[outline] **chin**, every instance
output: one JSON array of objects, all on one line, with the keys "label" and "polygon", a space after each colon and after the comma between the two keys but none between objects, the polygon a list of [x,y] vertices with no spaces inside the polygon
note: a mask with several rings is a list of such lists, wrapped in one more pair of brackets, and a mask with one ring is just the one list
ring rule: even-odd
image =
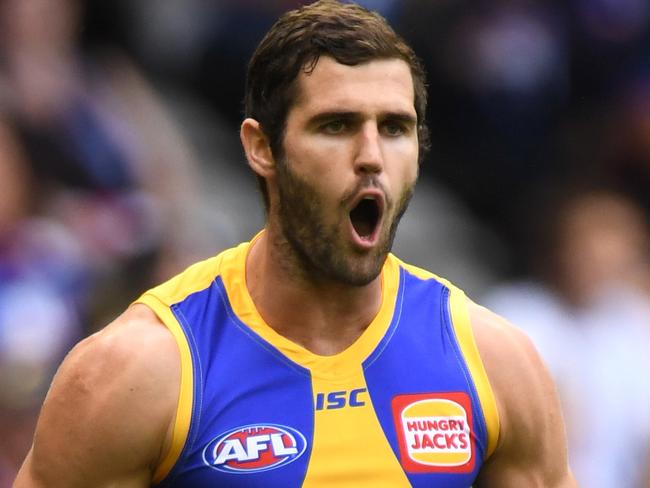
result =
[{"label": "chin", "polygon": [[373,282],[380,274],[386,258],[387,253],[382,253],[381,256],[366,256],[362,258],[351,259],[353,262],[348,265],[345,270],[341,269],[336,274],[339,282],[352,286],[360,287],[365,286]]}]

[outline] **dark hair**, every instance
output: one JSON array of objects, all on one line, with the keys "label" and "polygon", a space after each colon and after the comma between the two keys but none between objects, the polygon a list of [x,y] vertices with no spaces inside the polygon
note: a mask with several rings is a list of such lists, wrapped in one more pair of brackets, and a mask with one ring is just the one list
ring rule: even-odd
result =
[{"label": "dark hair", "polygon": [[[343,4],[336,0],[320,0],[315,3],[287,12],[274,25],[259,44],[249,63],[246,86],[245,103],[246,116],[256,119],[269,140],[273,156],[279,161],[283,156],[283,141],[287,115],[297,96],[295,81],[302,69],[309,74],[314,68],[322,55],[333,57],[338,63],[353,66],[379,59],[402,59],[409,65],[414,83],[414,104],[418,121],[418,135],[421,161],[429,146],[428,130],[424,120],[427,100],[426,84],[424,68],[412,49],[394,31],[382,16],[355,4]],[[268,210],[269,203],[265,180],[259,176],[258,181]]]}]

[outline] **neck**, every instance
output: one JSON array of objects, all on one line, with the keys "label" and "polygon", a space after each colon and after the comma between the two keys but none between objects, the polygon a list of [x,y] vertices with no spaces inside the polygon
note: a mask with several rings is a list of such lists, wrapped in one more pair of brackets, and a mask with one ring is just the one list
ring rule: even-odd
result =
[{"label": "neck", "polygon": [[266,323],[280,334],[317,354],[324,355],[337,354],[351,345],[363,333],[377,313],[382,302],[381,275],[366,286],[352,286],[330,281],[310,279],[307,273],[295,267],[287,247],[271,230],[266,230],[253,245],[249,252],[246,265],[246,283],[254,303]]}]

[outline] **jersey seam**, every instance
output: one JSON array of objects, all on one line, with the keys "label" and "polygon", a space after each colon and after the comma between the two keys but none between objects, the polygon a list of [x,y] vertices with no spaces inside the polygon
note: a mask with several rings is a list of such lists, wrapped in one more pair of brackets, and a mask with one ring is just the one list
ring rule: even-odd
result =
[{"label": "jersey seam", "polygon": [[[169,306],[181,324],[185,334],[192,347],[190,348],[192,360],[196,366],[194,369],[194,397],[198,396],[193,403],[190,425],[190,431],[188,435],[188,440],[182,452],[182,462],[186,462],[190,453],[195,447],[198,438],[199,428],[202,418],[201,412],[203,411],[203,393],[204,387],[202,362],[198,353],[197,343],[192,330],[186,317],[180,307],[178,302]],[[181,464],[181,457],[176,464],[172,470],[175,470],[176,466]],[[180,473],[177,471],[172,478],[172,482]],[[183,300],[187,299],[191,294]]]}]

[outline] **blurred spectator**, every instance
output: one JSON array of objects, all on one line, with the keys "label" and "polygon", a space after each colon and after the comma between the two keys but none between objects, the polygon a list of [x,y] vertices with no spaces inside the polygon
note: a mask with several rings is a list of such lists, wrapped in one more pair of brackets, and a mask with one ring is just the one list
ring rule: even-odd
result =
[{"label": "blurred spectator", "polygon": [[84,277],[84,263],[79,258],[79,249],[71,235],[59,223],[34,215],[34,184],[24,150],[11,125],[0,118],[0,232],[0,438],[0,486],[9,486],[31,442],[37,410],[49,385],[52,374],[71,345],[82,337],[77,302]]},{"label": "blurred spectator", "polygon": [[547,213],[548,225],[540,228],[538,235],[542,245],[537,248],[539,279],[495,287],[482,302],[529,333],[547,362],[559,388],[567,423],[570,460],[580,486],[595,488],[640,488],[650,481],[641,479],[650,454],[650,376],[650,356],[647,352],[650,341],[650,290],[647,286],[650,279],[650,231],[641,209],[623,195],[604,191],[575,193],[554,203],[555,210]]},{"label": "blurred spectator", "polygon": [[39,186],[40,208],[63,223],[74,235],[95,273],[91,298],[101,295],[96,301],[108,310],[91,319],[95,327],[110,317],[109,303],[120,309],[129,298],[152,282],[171,275],[184,265],[211,253],[204,225],[197,218],[201,197],[193,154],[157,99],[151,88],[128,58],[117,50],[108,48],[90,54],[79,49],[80,20],[83,12],[82,3],[76,0],[5,0],[0,6],[0,101],[18,120]]}]

